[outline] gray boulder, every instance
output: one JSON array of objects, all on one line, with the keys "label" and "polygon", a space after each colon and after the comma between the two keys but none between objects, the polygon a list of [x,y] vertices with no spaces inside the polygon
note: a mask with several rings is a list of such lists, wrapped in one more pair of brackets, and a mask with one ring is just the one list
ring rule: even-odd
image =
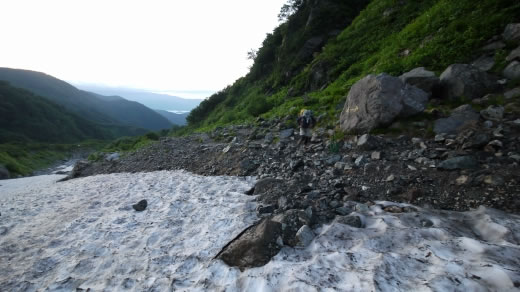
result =
[{"label": "gray boulder", "polygon": [[91,166],[91,164],[89,161],[85,160],[79,160],[81,161],[77,161],[73,169],[69,174],[69,175],[61,180],[59,181],[65,181],[71,179],[76,178],[81,176],[83,172]]},{"label": "gray boulder", "polygon": [[363,226],[363,224],[360,217],[355,215],[350,215],[352,216],[337,216],[336,219],[337,222],[343,224],[351,226],[357,228],[362,228]]},{"label": "gray boulder", "polygon": [[292,128],[288,129],[287,129],[280,131],[279,137],[281,138],[279,139],[286,139],[292,136],[293,136],[294,132],[294,129]]},{"label": "gray boulder", "polygon": [[10,176],[10,174],[8,170],[5,166],[0,164],[0,179],[8,179]]},{"label": "gray boulder", "polygon": [[458,157],[450,158],[443,161],[437,166],[437,168],[445,170],[467,169],[471,169],[476,168],[479,166],[478,162],[474,157],[470,156],[460,156]]},{"label": "gray boulder", "polygon": [[228,265],[238,267],[242,270],[246,268],[263,266],[270,261],[270,259],[280,251],[281,247],[277,242],[282,233],[282,224],[266,218],[256,225],[249,228],[241,234],[221,251],[217,256],[217,258],[221,259]]},{"label": "gray boulder", "polygon": [[520,23],[513,23],[507,25],[502,35],[505,40],[508,41],[519,41],[520,39]]},{"label": "gray boulder", "polygon": [[479,119],[480,114],[473,110],[470,105],[463,105],[453,110],[451,115],[447,118],[443,118],[439,119],[434,122],[434,129],[433,129],[436,134],[446,133],[447,134],[457,134],[466,128],[477,123]]},{"label": "gray boulder", "polygon": [[500,121],[503,119],[504,113],[504,107],[500,106],[496,106],[490,105],[489,107],[480,111],[480,115],[485,119],[495,121]]},{"label": "gray boulder", "polygon": [[120,154],[116,152],[115,153],[111,153],[106,155],[105,158],[106,161],[115,161],[119,160],[120,156]]},{"label": "gray boulder", "polygon": [[298,231],[296,234],[296,238],[298,242],[297,245],[298,246],[304,247],[309,245],[312,241],[314,239],[315,235],[311,228],[307,225],[303,225]]},{"label": "gray boulder", "polygon": [[311,221],[307,214],[304,210],[299,210],[291,209],[275,216],[271,220],[275,222],[279,222],[282,226],[282,239],[284,244],[288,245],[293,247],[298,245],[300,240],[297,237],[297,233],[303,225],[310,225]]},{"label": "gray boulder", "polygon": [[414,69],[399,76],[399,79],[405,83],[418,87],[426,92],[431,94],[434,87],[439,83],[439,79],[434,72],[426,70],[424,67],[420,67]]},{"label": "gray boulder", "polygon": [[379,148],[384,144],[384,140],[383,139],[376,136],[371,135],[367,134],[361,135],[357,142],[357,147],[358,149],[367,151],[374,150]]},{"label": "gray boulder", "polygon": [[495,63],[494,55],[483,55],[473,62],[472,61],[471,65],[483,71],[488,71],[494,67]]},{"label": "gray boulder", "polygon": [[518,61],[513,61],[505,68],[503,72],[503,76],[509,79],[515,79],[520,78],[520,62]]},{"label": "gray boulder", "polygon": [[471,99],[479,98],[496,89],[497,81],[495,77],[471,65],[465,64],[452,64],[440,75],[440,83],[444,98],[451,99],[458,97],[465,97]]},{"label": "gray boulder", "polygon": [[515,60],[520,60],[520,46],[518,47],[512,51],[511,52],[506,58],[506,61],[509,62]]},{"label": "gray boulder", "polygon": [[397,117],[405,117],[420,113],[425,109],[428,99],[428,94],[419,88],[403,83],[399,78],[390,76],[386,74],[369,75],[359,81],[352,86],[340,117],[340,126],[343,131],[368,131],[375,128],[389,125]]}]

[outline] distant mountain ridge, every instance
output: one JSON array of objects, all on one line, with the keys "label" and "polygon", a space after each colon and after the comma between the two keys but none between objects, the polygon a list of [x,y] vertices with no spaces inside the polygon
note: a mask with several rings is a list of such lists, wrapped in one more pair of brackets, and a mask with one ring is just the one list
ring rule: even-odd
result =
[{"label": "distant mountain ridge", "polygon": [[116,126],[126,126],[143,128],[149,130],[158,130],[170,128],[172,125],[168,120],[154,111],[137,102],[127,100],[120,97],[107,97],[81,90],[63,81],[44,73],[34,71],[6,68],[0,68],[0,80],[4,80],[9,82],[13,86],[28,90],[53,102],[63,106],[68,110],[80,116],[85,119],[98,123]]},{"label": "distant mountain ridge", "polygon": [[[71,113],[62,106],[56,104],[42,97],[35,95],[29,91],[11,86],[7,81],[0,81],[0,143],[37,141],[38,142],[65,143],[78,142],[87,139],[113,139],[118,129],[112,129],[90,121]],[[134,134],[140,134],[139,130]]]},{"label": "distant mountain ridge", "polygon": [[75,84],[78,88],[107,96],[120,96],[126,99],[138,102],[154,110],[165,110],[190,111],[199,105],[202,99],[188,99],[170,95],[129,88],[113,87],[85,84]]}]

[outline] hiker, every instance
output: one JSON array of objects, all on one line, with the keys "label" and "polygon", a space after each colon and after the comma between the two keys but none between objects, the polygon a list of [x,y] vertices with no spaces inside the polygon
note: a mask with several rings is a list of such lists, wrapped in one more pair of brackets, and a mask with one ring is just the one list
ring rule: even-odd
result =
[{"label": "hiker", "polygon": [[311,137],[311,130],[314,126],[316,123],[316,121],[313,116],[311,110],[302,109],[300,113],[300,115],[297,121],[300,128],[300,139],[299,144],[304,143],[305,145],[310,141]]}]

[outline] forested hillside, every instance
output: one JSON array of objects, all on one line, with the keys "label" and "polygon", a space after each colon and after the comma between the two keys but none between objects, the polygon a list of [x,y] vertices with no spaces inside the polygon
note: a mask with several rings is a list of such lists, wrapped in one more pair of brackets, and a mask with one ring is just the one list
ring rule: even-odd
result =
[{"label": "forested hillside", "polygon": [[0,81],[0,143],[15,142],[27,142],[31,141],[61,143],[67,143],[76,142],[87,139],[105,139],[114,138],[113,134],[104,128],[69,112],[63,107],[55,104],[41,97],[35,95],[28,91],[10,86],[7,82]]},{"label": "forested hillside", "polygon": [[13,86],[28,90],[53,102],[63,106],[68,110],[88,120],[98,123],[108,124],[119,127],[120,132],[117,136],[128,135],[132,135],[135,127],[151,130],[156,130],[167,129],[171,127],[171,123],[166,119],[152,110],[139,103],[121,98],[100,97],[99,95],[85,91],[80,90],[69,84],[63,81],[43,73],[27,70],[22,70],[6,68],[0,68],[0,80],[6,80]]},{"label": "forested hillside", "polygon": [[[252,121],[255,117],[262,116],[267,118],[276,116],[295,115],[303,106],[323,115],[322,123],[334,125],[350,88],[355,82],[368,74],[385,72],[395,76],[421,66],[438,73],[453,63],[467,63],[476,59],[483,53],[479,50],[494,36],[501,34],[506,24],[520,21],[520,2],[512,0],[453,1],[445,0],[403,1],[390,0],[354,1],[331,0],[321,1],[290,0],[282,9],[280,16],[282,22],[272,33],[268,34],[260,49],[248,53],[254,62],[248,74],[201,103],[187,118],[191,129],[210,129],[220,125]],[[495,53],[495,64],[491,71],[498,72],[504,68],[505,51],[512,49],[507,47]]]}]

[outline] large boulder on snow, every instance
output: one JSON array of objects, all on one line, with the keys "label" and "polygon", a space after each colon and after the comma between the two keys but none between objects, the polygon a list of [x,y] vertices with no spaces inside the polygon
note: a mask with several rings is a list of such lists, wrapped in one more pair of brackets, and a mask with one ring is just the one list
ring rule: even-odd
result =
[{"label": "large boulder on snow", "polygon": [[216,257],[220,259],[230,266],[234,266],[243,269],[253,267],[259,267],[264,265],[269,262],[271,258],[279,252],[283,244],[281,242],[282,228],[282,224],[266,218],[258,224],[248,229],[240,235],[223,249]]},{"label": "large boulder on snow", "polygon": [[503,72],[503,76],[509,79],[515,79],[520,78],[520,62],[518,61],[513,61],[505,68]]},{"label": "large boulder on snow", "polygon": [[434,72],[426,70],[424,67],[420,67],[414,69],[399,76],[399,79],[406,83],[417,87],[423,90],[428,93],[432,93],[434,87],[439,83],[439,79]]},{"label": "large boulder on snow", "polygon": [[520,23],[512,23],[507,25],[502,35],[505,41],[520,41]]},{"label": "large boulder on snow", "polygon": [[434,129],[433,129],[436,134],[446,133],[447,134],[457,134],[468,127],[475,125],[478,121],[480,116],[470,105],[463,105],[455,109],[454,109],[449,117],[439,119],[434,122]]},{"label": "large boulder on snow", "polygon": [[347,131],[368,131],[375,128],[389,125],[397,117],[407,117],[424,111],[428,100],[428,94],[422,90],[414,86],[404,83],[398,78],[383,73],[379,75],[368,75],[353,85],[349,93],[343,110],[340,117],[340,125],[342,130]]},{"label": "large boulder on snow", "polygon": [[452,64],[440,75],[440,84],[442,88],[443,97],[447,99],[453,99],[457,97],[465,97],[471,99],[480,98],[486,94],[491,92],[496,89],[497,81],[495,77],[471,65],[465,64]]}]

